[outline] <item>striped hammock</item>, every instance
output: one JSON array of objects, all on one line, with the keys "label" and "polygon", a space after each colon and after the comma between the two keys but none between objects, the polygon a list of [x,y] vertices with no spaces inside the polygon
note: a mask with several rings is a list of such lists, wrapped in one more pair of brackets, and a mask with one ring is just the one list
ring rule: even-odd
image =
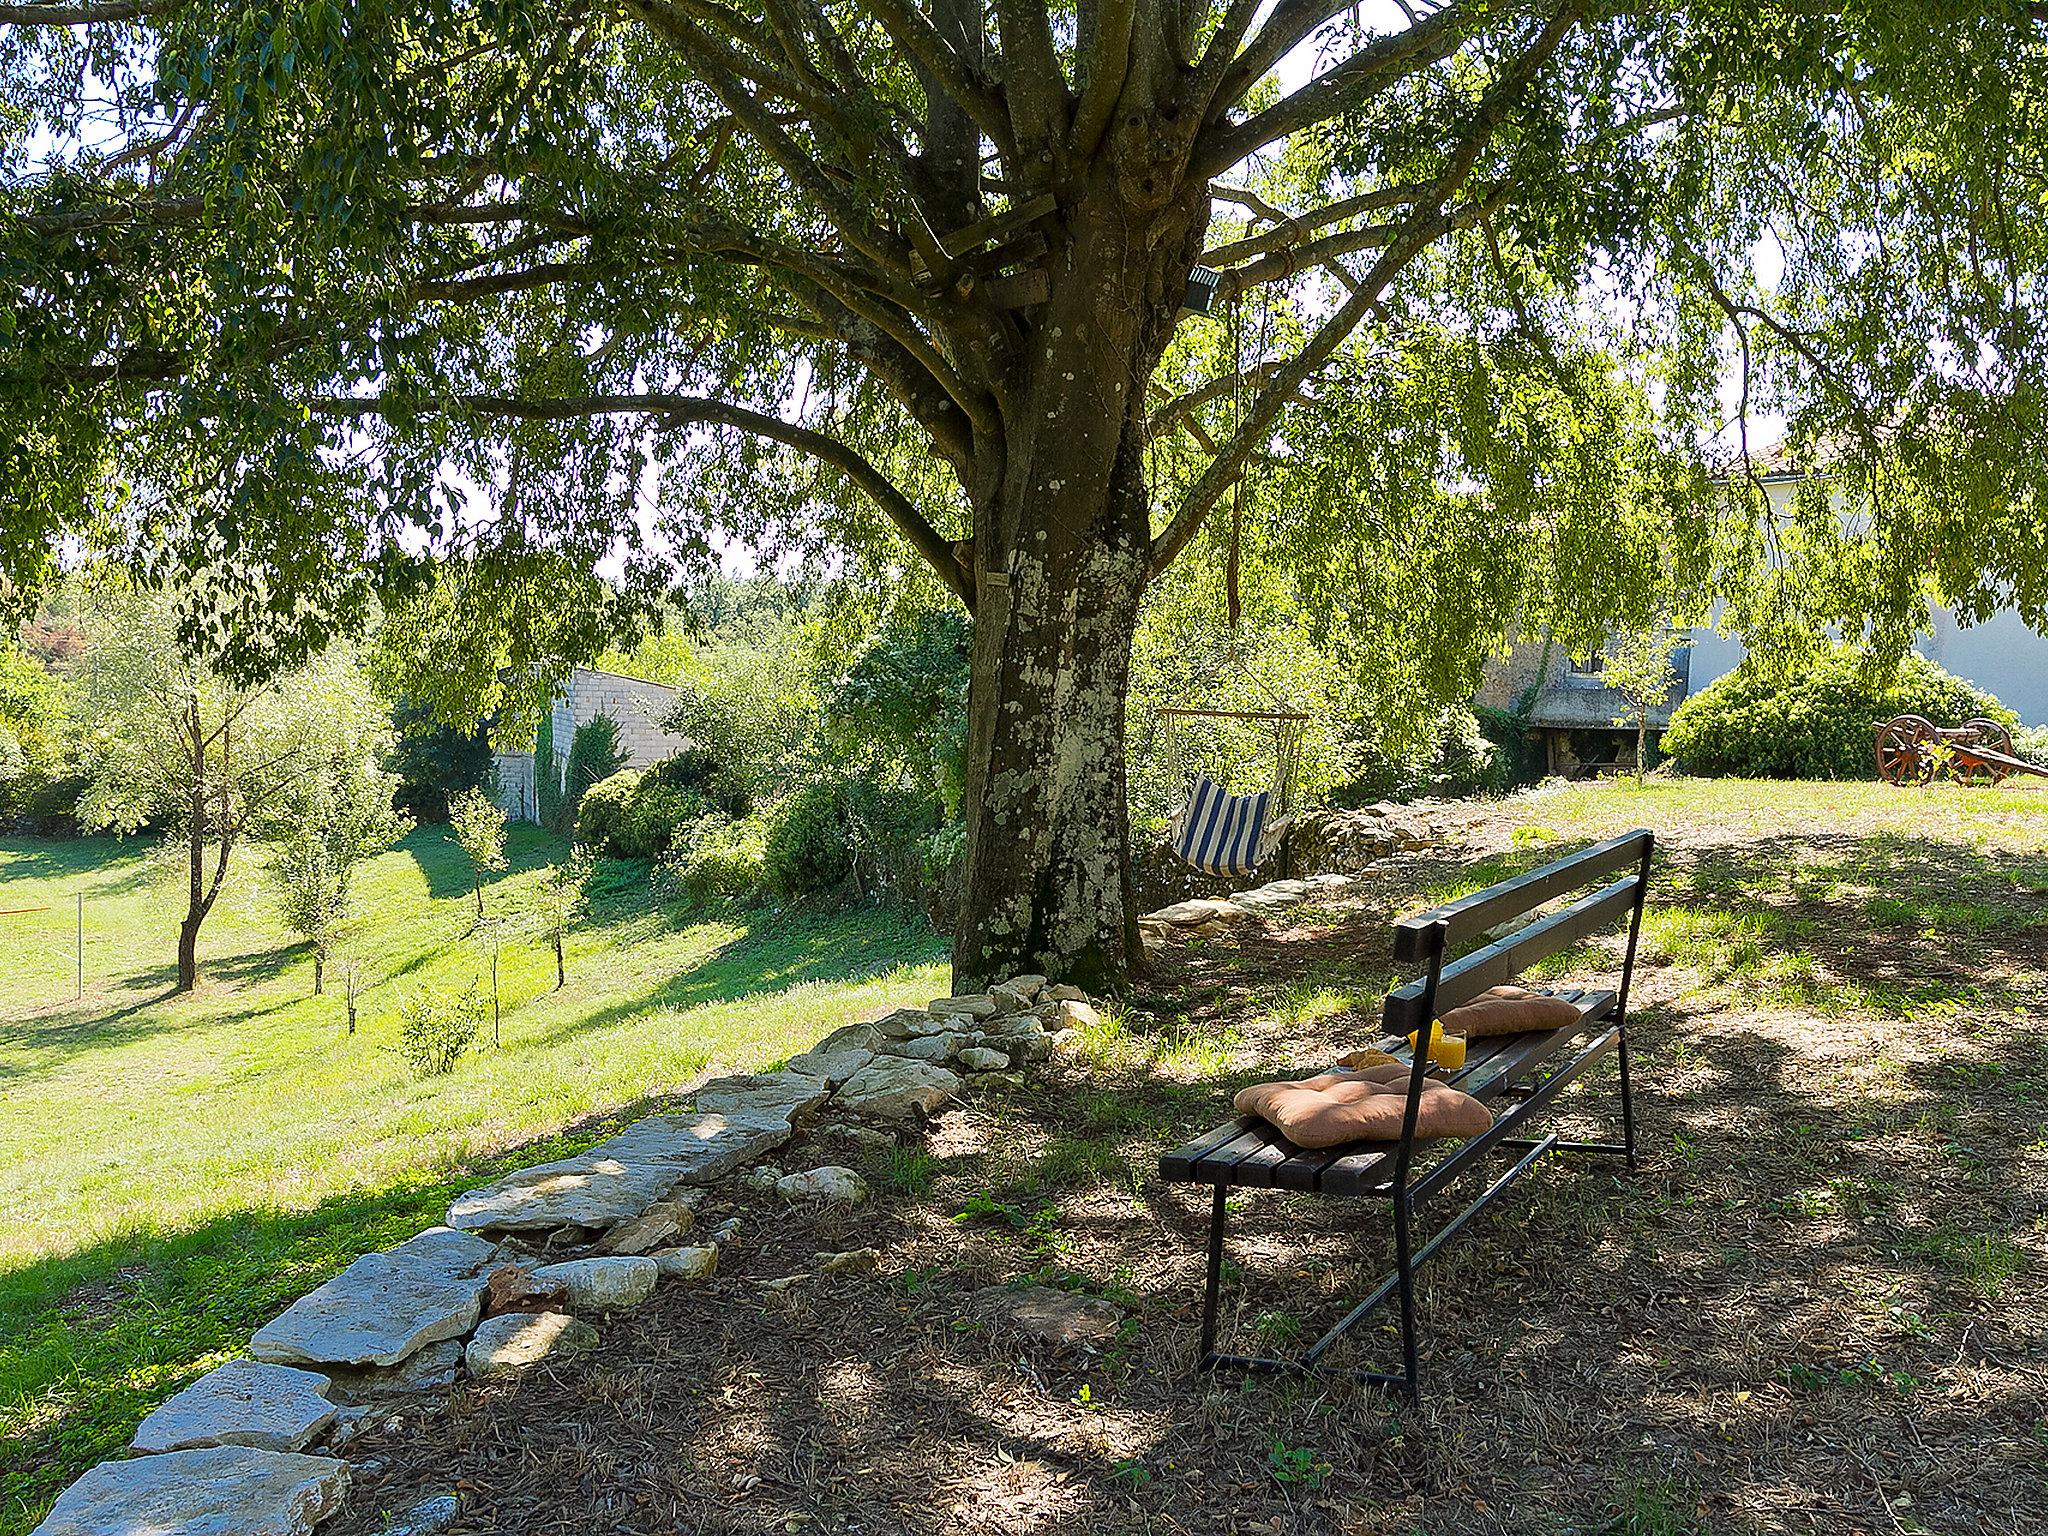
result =
[{"label": "striped hammock", "polygon": [[1194,776],[1187,804],[1170,821],[1173,851],[1187,863],[1204,872],[1217,875],[1249,875],[1274,851],[1291,817],[1268,818],[1272,790],[1232,796],[1204,774]]}]

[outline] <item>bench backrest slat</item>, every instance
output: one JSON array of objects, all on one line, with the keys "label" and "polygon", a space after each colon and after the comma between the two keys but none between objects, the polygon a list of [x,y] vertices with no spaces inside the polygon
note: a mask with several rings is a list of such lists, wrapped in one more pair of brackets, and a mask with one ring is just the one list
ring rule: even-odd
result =
[{"label": "bench backrest slat", "polygon": [[1500,923],[1530,911],[1567,892],[1589,884],[1603,876],[1639,864],[1651,834],[1641,829],[1618,836],[1493,886],[1396,923],[1393,934],[1395,959],[1402,961],[1419,961],[1427,958],[1428,930],[1439,921],[1447,924],[1446,948],[1455,948]]},{"label": "bench backrest slat", "polygon": [[[1619,922],[1634,906],[1641,877],[1632,875],[1592,893],[1504,938],[1444,966],[1439,976],[1433,1010],[1437,1016],[1520,974],[1525,968]],[[1427,977],[1408,983],[1389,994],[1385,1008],[1385,1023],[1391,1032],[1406,1033],[1421,1029]],[[1520,910],[1537,903],[1530,899]]]}]

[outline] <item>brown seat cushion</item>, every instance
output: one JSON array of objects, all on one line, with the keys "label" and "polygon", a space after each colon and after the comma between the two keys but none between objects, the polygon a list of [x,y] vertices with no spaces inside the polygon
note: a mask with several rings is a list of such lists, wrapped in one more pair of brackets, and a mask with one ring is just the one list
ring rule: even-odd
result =
[{"label": "brown seat cushion", "polygon": [[1445,1033],[1462,1034],[1469,1039],[1557,1029],[1577,1022],[1581,1015],[1576,1003],[1514,986],[1497,986],[1472,1001],[1439,1016]]},{"label": "brown seat cushion", "polygon": [[[1233,1102],[1239,1112],[1257,1115],[1270,1123],[1298,1147],[1316,1149],[1357,1141],[1394,1141],[1400,1136],[1407,1095],[1405,1082],[1384,1082],[1350,1072],[1332,1072],[1301,1080],[1255,1084],[1240,1090]],[[1415,1134],[1420,1139],[1475,1136],[1493,1124],[1489,1110],[1470,1095],[1431,1080],[1423,1085]]]}]

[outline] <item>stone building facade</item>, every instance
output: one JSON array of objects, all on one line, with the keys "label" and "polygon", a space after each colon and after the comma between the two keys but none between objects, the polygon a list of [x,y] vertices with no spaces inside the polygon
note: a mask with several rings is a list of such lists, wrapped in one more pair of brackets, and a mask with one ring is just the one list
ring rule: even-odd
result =
[{"label": "stone building facade", "polygon": [[[663,729],[661,722],[677,707],[677,691],[669,685],[581,666],[574,668],[550,710],[556,783],[563,778],[576,729],[602,714],[612,719],[627,768],[644,769],[688,745],[684,737]],[[545,768],[536,763],[534,750],[495,754],[499,803],[511,819],[530,822],[538,821],[538,776]]]}]

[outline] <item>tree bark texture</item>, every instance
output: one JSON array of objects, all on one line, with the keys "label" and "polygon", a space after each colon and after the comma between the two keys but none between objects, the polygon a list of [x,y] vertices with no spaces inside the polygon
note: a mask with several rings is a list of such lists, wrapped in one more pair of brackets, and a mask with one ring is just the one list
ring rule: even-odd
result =
[{"label": "tree bark texture", "polygon": [[[976,504],[974,649],[969,708],[966,871],[954,951],[955,985],[968,989],[1027,971],[1098,989],[1113,988],[1142,959],[1132,907],[1124,749],[1131,650],[1151,552],[1150,499],[1144,473],[1145,385],[1169,339],[1207,207],[1146,208],[1142,164],[1125,176],[1106,169],[1101,186],[1069,215],[1066,238],[1052,253],[1052,299],[1040,308],[1002,403],[1002,452]],[[1150,250],[1132,250],[1127,224],[1148,221],[1165,233]]]}]

